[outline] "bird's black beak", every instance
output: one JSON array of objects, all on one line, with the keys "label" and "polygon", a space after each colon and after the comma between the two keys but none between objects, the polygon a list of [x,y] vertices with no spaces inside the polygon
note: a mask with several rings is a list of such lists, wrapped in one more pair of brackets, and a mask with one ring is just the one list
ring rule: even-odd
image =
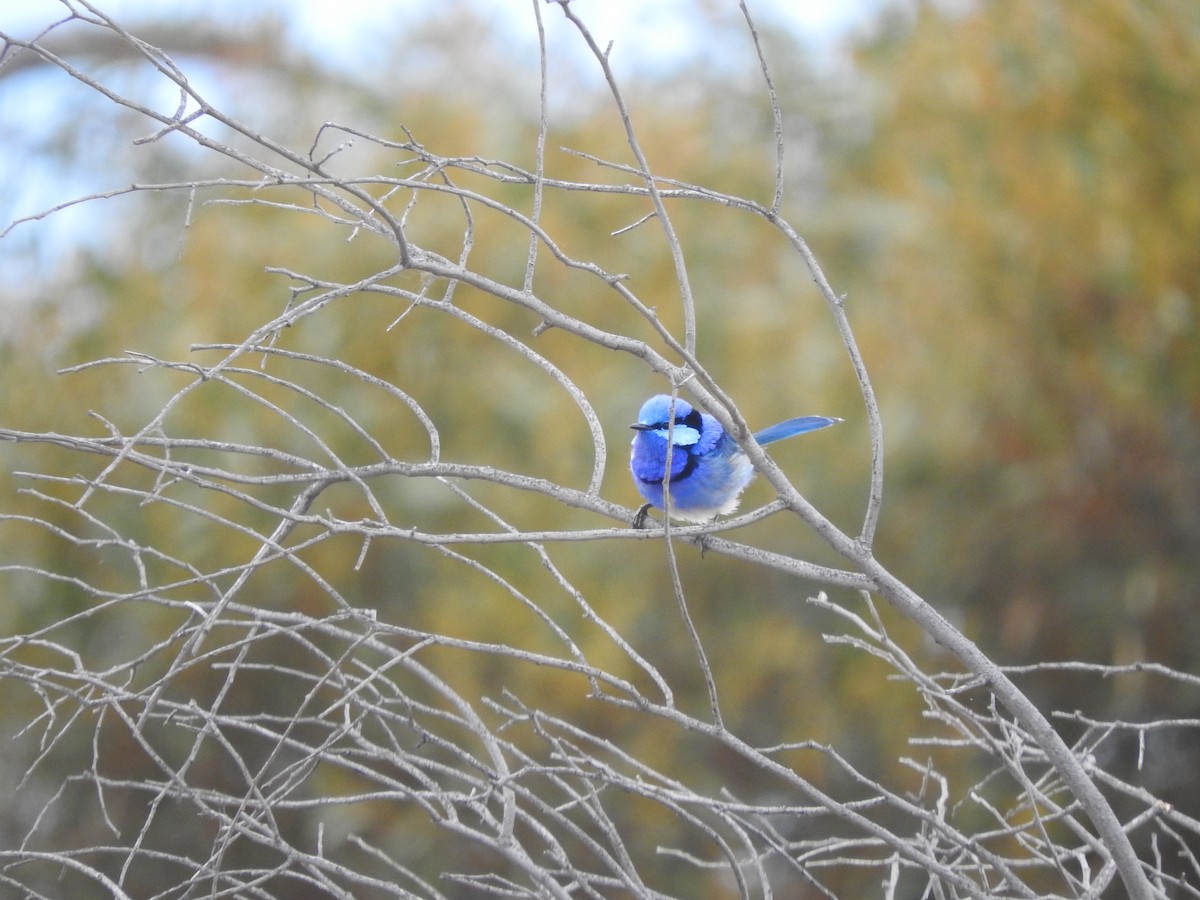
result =
[{"label": "bird's black beak", "polygon": [[643,431],[654,430],[655,426],[647,424],[639,423],[634,423],[629,426],[632,430]]}]

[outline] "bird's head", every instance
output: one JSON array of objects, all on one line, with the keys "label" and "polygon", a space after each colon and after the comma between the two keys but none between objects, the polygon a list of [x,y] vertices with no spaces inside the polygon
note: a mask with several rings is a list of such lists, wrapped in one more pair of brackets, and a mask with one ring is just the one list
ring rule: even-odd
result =
[{"label": "bird's head", "polygon": [[660,394],[652,397],[642,406],[636,423],[629,427],[637,432],[652,434],[666,441],[669,433],[674,446],[687,447],[696,444],[700,439],[703,424],[701,413],[681,398],[674,398],[674,424],[672,428],[672,397]]}]

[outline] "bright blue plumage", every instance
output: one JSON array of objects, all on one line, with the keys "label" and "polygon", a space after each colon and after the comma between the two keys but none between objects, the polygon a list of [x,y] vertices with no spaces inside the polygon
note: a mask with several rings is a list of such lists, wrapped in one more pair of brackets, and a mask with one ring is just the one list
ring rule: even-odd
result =
[{"label": "bright blue plumage", "polygon": [[[671,396],[655,395],[644,404],[635,423],[630,465],[638,492],[654,507],[663,509],[663,483],[666,467],[669,432],[672,441],[670,491],[671,514],[678,519],[701,522],[733,511],[754,473],[750,461],[715,418],[696,409],[680,398],[674,399],[674,427],[670,426]],[[787,420],[757,432],[754,437],[761,446],[795,435],[827,427],[843,420],[817,416],[807,416]]]}]

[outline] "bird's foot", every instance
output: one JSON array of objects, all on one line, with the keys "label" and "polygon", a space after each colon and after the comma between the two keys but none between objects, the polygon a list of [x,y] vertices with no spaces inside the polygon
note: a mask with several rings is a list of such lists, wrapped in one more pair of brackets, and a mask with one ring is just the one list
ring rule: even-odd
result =
[{"label": "bird's foot", "polygon": [[639,530],[645,529],[647,525],[648,514],[653,505],[646,503],[641,506],[633,518],[632,523],[633,528]]}]

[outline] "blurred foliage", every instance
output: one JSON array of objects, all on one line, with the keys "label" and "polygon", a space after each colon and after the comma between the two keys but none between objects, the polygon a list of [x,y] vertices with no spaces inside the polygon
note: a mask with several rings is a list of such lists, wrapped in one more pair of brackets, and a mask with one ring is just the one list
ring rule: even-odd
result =
[{"label": "blurred foliage", "polygon": [[[879,557],[939,605],[967,618],[969,631],[1003,662],[1075,658],[1115,664],[1147,659],[1194,671],[1200,628],[1188,613],[1200,590],[1200,386],[1195,300],[1200,294],[1200,8],[1188,0],[1003,0],[946,15],[928,2],[898,10],[858,47],[856,87],[822,81],[783,32],[766,35],[789,129],[787,214],[812,242],[837,291],[845,291],[883,406],[889,462]],[[236,341],[287,304],[289,282],[264,265],[349,281],[390,264],[389,248],[365,235],[348,242],[322,222],[266,207],[199,205],[185,230],[179,201],[106,204],[109,241],[86,246],[38,286],[0,347],[0,422],[20,429],[94,433],[93,409],[127,430],[139,427],[184,381],[176,373],[107,367],[52,379],[52,369],[132,350],[184,360],[192,343]],[[784,445],[774,454],[813,501],[851,532],[862,513],[869,450],[852,377],[819,297],[792,252],[766,225],[722,207],[672,203],[700,309],[700,356],[757,425],[809,411],[846,416],[849,423],[809,444]],[[875,778],[915,789],[916,779],[895,762],[920,727],[920,701],[866,656],[821,642],[820,628],[838,627],[804,608],[804,585],[682,548],[683,582],[718,675],[729,726],[757,742],[826,741]],[[585,487],[594,451],[577,410],[549,379],[464,324],[422,309],[407,314],[395,301],[357,294],[287,333],[286,348],[338,357],[413,394],[443,429],[444,458],[500,466]],[[481,154],[532,167],[536,67],[458,6],[452,29],[434,19],[397,38],[389,70],[365,86],[349,79],[281,78],[269,66],[213,65],[205,72],[234,115],[270,126],[272,136],[304,149],[331,108],[348,124],[399,141],[405,127],[435,152]],[[760,83],[696,59],[632,85],[632,113],[651,162],[661,174],[768,202],[773,189],[770,114]],[[353,604],[377,609],[382,619],[455,636],[547,650],[545,629],[493,583],[436,549],[379,541],[355,572],[358,544],[331,539],[303,554]],[[551,557],[606,618],[679,685],[682,705],[701,711],[706,699],[657,545],[553,546]],[[586,685],[486,656],[446,650],[443,669],[456,684],[504,688],[591,725],[654,765],[686,758],[736,793],[755,790],[753,773],[586,699]],[[572,193],[548,197],[543,224],[567,252],[629,275],[633,291],[677,327],[677,290],[665,243],[651,225],[614,235],[646,212],[641,201]],[[457,304],[530,343],[584,388],[602,416],[609,440],[604,496],[633,504],[625,467],[626,425],[645,395],[663,388],[632,363],[552,332],[532,338],[533,318],[459,287]],[[547,140],[550,177],[621,180],[559,145],[628,164],[630,158],[597,76],[573,75],[550,99],[569,113]],[[273,358],[263,371],[297,378],[355,416],[397,459],[422,459],[429,447],[404,407],[352,378]],[[169,419],[174,431],[311,452],[285,419],[215,388],[190,396]],[[136,541],[175,532],[208,570],[247,560],[254,542],[173,513],[111,504],[107,519]],[[1030,684],[1050,705],[1130,717],[1197,714],[1148,682],[1107,695],[1049,678]],[[78,514],[18,495],[17,469],[89,474],[104,463],[64,452],[4,446],[0,485],[4,507],[75,528]],[[547,265],[534,286],[543,297],[604,327],[651,339],[648,327],[592,282]],[[96,553],[29,524],[0,528],[0,555],[63,572],[95,569]],[[569,632],[579,613],[525,548],[496,547],[478,555],[523,584]],[[455,497],[399,484],[381,494],[425,527],[450,531],[484,527]],[[61,617],[92,598],[31,580],[0,613],[7,634]],[[481,271],[519,285],[526,244],[512,228],[480,216],[472,261]],[[296,568],[277,562],[256,577],[256,603],[312,608],[328,602]],[[414,240],[456,256],[462,213],[427,197],[412,217]],[[118,157],[119,178],[179,177],[191,163],[167,149]],[[534,498],[517,497],[508,520],[522,528],[596,524]],[[812,537],[783,522],[755,527],[752,541],[833,562]],[[338,172],[394,172],[392,151],[360,140],[335,158]],[[144,611],[136,629],[113,626],[122,642],[151,641],[174,626],[170,614]],[[413,841],[392,808],[380,805],[352,827]],[[58,133],[68,168],[109,156]],[[819,757],[796,753],[796,769],[819,783],[836,777]],[[583,649],[597,664],[630,665],[598,639]],[[888,622],[905,644],[937,658],[905,622]],[[335,448],[349,462],[368,462],[348,433]],[[674,828],[671,818],[646,809],[648,834]],[[723,896],[698,874],[684,896]],[[271,398],[301,415],[302,399],[282,390]],[[272,691],[232,702],[292,702]],[[527,210],[529,194],[514,188],[504,200]],[[46,490],[72,500],[79,489],[58,483]],[[284,71],[306,70],[291,50]],[[254,528],[253,514],[223,510]]]},{"label": "blurred foliage", "polygon": [[1194,668],[1200,631],[1189,611],[1200,590],[1200,361],[1196,308],[1200,286],[1200,173],[1194,163],[1200,150],[1200,8],[1191,2],[1106,0],[1097,4],[990,2],[951,17],[922,2],[907,27],[886,29],[858,55],[875,88],[879,112],[874,136],[843,171],[845,191],[873,210],[857,282],[885,409],[893,416],[891,517],[904,516],[905,527],[886,529],[894,553],[917,584],[963,605],[1005,659],[1075,658],[1116,664],[1149,658],[1186,669]]},{"label": "blurred foliage", "polygon": [[[1200,242],[1200,7],[1187,0],[1105,0],[1095,3],[1017,1],[973,3],[953,16],[921,2],[857,50],[877,111],[872,138],[847,160],[834,193],[865,216],[845,242],[858,266],[825,262],[845,278],[888,421],[890,499],[885,507],[879,552],[928,597],[962,616],[983,647],[1003,662],[1073,659],[1118,665],[1150,660],[1193,673],[1199,664],[1200,626],[1192,612],[1200,590],[1200,457]],[[1048,674],[1022,682],[1044,708],[1079,710],[1135,721],[1198,715],[1196,697],[1150,676],[1108,681]],[[1167,791],[1196,815],[1200,744],[1164,738],[1147,744],[1163,775],[1143,775],[1149,788]],[[1132,737],[1113,749],[1137,781],[1138,749]]]}]

